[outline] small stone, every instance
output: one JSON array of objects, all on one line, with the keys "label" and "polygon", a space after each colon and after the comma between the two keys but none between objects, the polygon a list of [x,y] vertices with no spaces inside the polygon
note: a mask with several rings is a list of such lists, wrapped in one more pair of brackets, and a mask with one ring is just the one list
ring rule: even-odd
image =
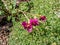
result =
[{"label": "small stone", "polygon": [[59,19],[60,17],[60,10],[58,11],[53,12],[56,14]]}]

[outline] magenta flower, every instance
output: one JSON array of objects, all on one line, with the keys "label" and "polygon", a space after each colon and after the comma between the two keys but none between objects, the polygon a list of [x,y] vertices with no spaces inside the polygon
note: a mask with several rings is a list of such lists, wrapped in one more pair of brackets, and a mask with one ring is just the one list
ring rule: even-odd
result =
[{"label": "magenta flower", "polygon": [[36,18],[34,19],[30,19],[30,23],[35,26],[39,24],[38,19]]},{"label": "magenta flower", "polygon": [[40,19],[38,19],[45,22],[46,20],[46,16],[40,16]]},{"label": "magenta flower", "polygon": [[25,29],[29,32],[33,32],[32,31],[33,26],[31,24],[24,21],[23,23],[22,21],[22,25],[24,28]]}]

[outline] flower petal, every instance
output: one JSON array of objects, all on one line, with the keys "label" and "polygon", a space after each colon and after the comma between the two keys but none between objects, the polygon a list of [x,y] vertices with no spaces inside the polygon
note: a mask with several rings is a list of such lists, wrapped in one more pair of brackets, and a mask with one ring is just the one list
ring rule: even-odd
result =
[{"label": "flower petal", "polygon": [[30,19],[30,23],[35,26],[39,24],[38,21],[38,19],[36,18],[34,19]]},{"label": "flower petal", "polygon": [[31,28],[27,30],[30,34],[32,32],[32,28]]},{"label": "flower petal", "polygon": [[46,16],[40,16],[39,20],[44,21],[45,23],[46,20]]}]

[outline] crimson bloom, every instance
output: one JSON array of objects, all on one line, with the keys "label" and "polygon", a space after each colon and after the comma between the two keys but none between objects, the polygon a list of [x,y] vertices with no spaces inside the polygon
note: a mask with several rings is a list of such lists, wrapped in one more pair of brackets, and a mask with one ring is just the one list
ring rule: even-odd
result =
[{"label": "crimson bloom", "polygon": [[46,16],[40,16],[39,20],[44,21],[45,23],[46,20]]},{"label": "crimson bloom", "polygon": [[39,23],[37,18],[33,18],[35,19],[30,19],[30,23],[34,26],[38,25]]},{"label": "crimson bloom", "polygon": [[24,21],[23,23],[22,21],[22,25],[24,28],[25,29],[29,32],[33,32],[32,31],[33,26],[31,24]]}]

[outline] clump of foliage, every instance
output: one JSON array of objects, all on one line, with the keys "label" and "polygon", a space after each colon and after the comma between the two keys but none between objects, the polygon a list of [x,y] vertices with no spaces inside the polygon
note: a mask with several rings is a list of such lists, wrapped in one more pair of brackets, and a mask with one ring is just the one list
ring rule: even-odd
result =
[{"label": "clump of foliage", "polygon": [[[2,7],[2,10],[0,12],[1,12],[0,15],[4,15],[8,16],[8,21],[12,16],[13,25],[11,34],[9,40],[9,45],[60,45],[60,27],[59,23],[60,25],[60,20],[55,13],[55,11],[60,10],[59,8],[60,8],[59,4],[60,4],[58,0],[40,0],[36,1],[38,0],[33,0],[26,2],[20,2],[20,3],[16,8],[16,0],[11,1],[13,0],[6,0],[6,2],[3,1],[5,0],[1,0],[1,6],[0,10]],[[31,23],[31,24],[35,26],[32,32],[30,33],[28,33],[26,29],[27,27],[24,29],[23,30],[23,26],[25,27],[25,25],[22,25],[24,26],[21,25],[23,21],[27,21],[24,23],[27,23],[25,24],[29,26],[27,22],[31,22],[29,20],[31,20],[31,18],[34,19],[33,21],[34,23],[33,24]],[[46,21],[44,20],[44,22],[40,22],[38,26],[36,26],[34,25],[39,23],[35,23],[35,20],[34,18],[36,17],[39,18],[41,14],[42,17],[44,15],[46,17]],[[39,20],[43,20],[42,18]]]}]

